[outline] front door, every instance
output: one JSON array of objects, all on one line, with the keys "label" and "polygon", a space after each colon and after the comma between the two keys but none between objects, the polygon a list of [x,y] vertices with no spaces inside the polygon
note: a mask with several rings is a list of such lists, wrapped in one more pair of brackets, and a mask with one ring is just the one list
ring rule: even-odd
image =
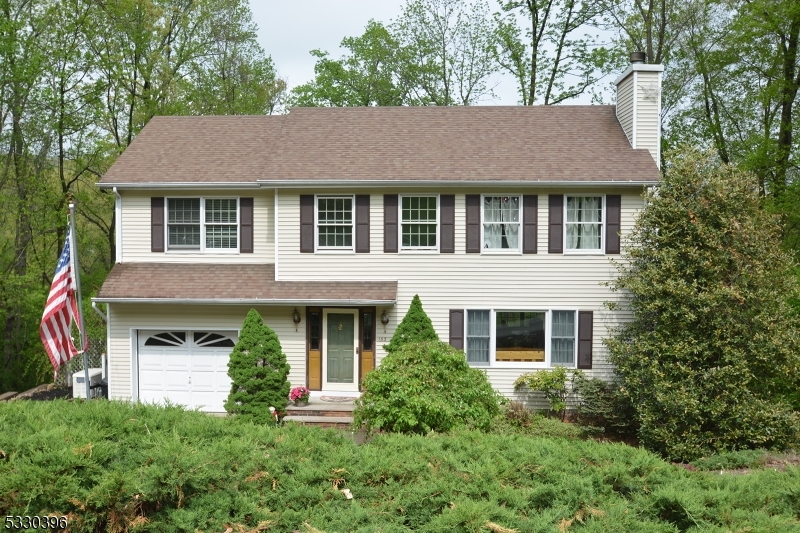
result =
[{"label": "front door", "polygon": [[352,391],[358,391],[357,371],[358,323],[358,310],[342,309],[324,310],[323,319],[324,343],[323,350],[324,355],[323,366],[323,390]]}]

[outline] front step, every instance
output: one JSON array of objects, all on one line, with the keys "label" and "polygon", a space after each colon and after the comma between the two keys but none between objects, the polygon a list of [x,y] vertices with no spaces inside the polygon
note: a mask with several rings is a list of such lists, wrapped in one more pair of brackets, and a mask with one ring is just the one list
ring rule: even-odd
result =
[{"label": "front step", "polygon": [[286,407],[287,415],[284,420],[322,427],[336,428],[345,429],[349,428],[352,421],[352,413],[355,407],[352,402],[326,402],[313,397],[307,406],[301,407],[291,405]]}]

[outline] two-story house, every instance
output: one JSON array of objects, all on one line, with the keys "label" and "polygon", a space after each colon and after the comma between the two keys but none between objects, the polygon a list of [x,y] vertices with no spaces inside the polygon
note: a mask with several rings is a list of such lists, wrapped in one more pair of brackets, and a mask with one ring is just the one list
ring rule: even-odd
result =
[{"label": "two-story house", "polygon": [[291,367],[290,382],[326,394],[357,394],[361,377],[381,363],[383,349],[417,293],[440,338],[463,350],[469,363],[485,370],[495,389],[514,398],[513,381],[523,372],[560,365],[585,369],[594,376],[608,376],[611,370],[601,338],[626,315],[605,310],[603,302],[621,298],[602,284],[617,272],[609,260],[620,254],[620,243],[642,205],[641,191],[659,181],[661,67],[635,62],[618,78],[617,106],[357,108],[295,108],[286,116],[154,117],[99,183],[116,194],[117,261],[95,301],[107,304],[110,398],[172,402],[219,412],[230,389],[226,363],[247,311],[255,307],[278,335]]}]

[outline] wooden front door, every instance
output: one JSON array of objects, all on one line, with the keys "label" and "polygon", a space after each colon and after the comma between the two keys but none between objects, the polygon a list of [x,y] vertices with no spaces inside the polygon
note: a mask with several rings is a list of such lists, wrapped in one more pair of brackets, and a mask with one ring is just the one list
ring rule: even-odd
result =
[{"label": "wooden front door", "polygon": [[323,325],[324,336],[323,363],[323,390],[358,391],[357,373],[358,329],[358,310],[342,309],[324,310]]}]

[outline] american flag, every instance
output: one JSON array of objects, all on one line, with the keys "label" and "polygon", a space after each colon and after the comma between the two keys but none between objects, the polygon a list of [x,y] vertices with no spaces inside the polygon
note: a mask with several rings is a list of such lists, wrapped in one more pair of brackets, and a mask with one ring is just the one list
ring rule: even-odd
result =
[{"label": "american flag", "polygon": [[73,263],[70,251],[70,232],[68,228],[66,241],[58,262],[54,278],[40,325],[40,337],[56,372],[62,364],[66,362],[78,353],[71,336],[71,326],[73,321],[79,325],[78,307],[76,293],[77,287],[73,273]]}]

